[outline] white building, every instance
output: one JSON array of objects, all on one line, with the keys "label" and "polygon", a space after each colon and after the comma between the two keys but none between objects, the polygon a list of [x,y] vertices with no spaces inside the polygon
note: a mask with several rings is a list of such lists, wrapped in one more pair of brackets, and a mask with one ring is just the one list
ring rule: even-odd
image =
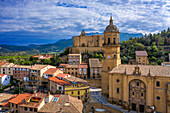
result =
[{"label": "white building", "polygon": [[4,86],[10,84],[10,76],[9,75],[1,74],[0,75],[0,85],[1,83],[3,87]]}]

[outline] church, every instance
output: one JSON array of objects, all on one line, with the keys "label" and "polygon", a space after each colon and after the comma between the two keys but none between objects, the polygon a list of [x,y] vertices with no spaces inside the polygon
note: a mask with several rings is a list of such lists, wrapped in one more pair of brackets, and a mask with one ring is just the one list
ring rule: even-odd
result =
[{"label": "church", "polygon": [[71,53],[79,54],[86,51],[91,52],[97,51],[101,51],[105,54],[102,60],[102,73],[101,77],[102,89],[102,94],[108,97],[109,102],[115,104],[121,105],[125,109],[131,111],[152,113],[153,111],[164,113],[170,113],[170,66],[164,66],[142,65],[135,65],[121,64],[120,51],[119,35],[119,31],[117,27],[113,24],[113,20],[111,16],[109,24],[104,31],[104,35],[100,35],[86,36],[84,31],[82,31],[81,35],[73,37],[73,46],[70,50],[70,54]]}]

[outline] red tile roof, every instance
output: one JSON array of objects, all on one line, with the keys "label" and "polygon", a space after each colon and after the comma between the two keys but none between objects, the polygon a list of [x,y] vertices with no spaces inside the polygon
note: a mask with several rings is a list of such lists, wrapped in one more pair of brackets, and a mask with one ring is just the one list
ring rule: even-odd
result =
[{"label": "red tile roof", "polygon": [[1,78],[7,74],[0,74],[0,78]]},{"label": "red tile roof", "polygon": [[1,61],[0,64],[0,66],[6,63],[6,62]]},{"label": "red tile roof", "polygon": [[49,80],[61,85],[63,85],[67,84],[68,85],[72,83],[67,82],[56,77],[50,77]]},{"label": "red tile roof", "polygon": [[80,68],[88,68],[88,67],[87,63],[82,63],[77,67]]},{"label": "red tile roof", "polygon": [[67,66],[69,64],[61,64],[58,66]]},{"label": "red tile roof", "polygon": [[26,94],[21,94],[17,96],[17,97],[10,100],[9,102],[11,103],[18,104],[23,103],[21,102],[25,99],[26,100],[33,94],[29,94],[25,93]]},{"label": "red tile roof", "polygon": [[62,77],[63,78],[69,75],[70,74],[66,74],[60,73],[55,76],[60,77]]},{"label": "red tile roof", "polygon": [[148,56],[147,52],[145,51],[135,51],[137,57],[138,56]]},{"label": "red tile roof", "polygon": [[43,73],[45,74],[49,74],[53,75],[58,69],[59,71],[59,68],[50,68],[45,72]]}]

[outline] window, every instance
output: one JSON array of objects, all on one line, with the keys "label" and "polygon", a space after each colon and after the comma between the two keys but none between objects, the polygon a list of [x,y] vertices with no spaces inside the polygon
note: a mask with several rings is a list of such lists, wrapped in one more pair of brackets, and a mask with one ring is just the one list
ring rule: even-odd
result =
[{"label": "window", "polygon": [[137,82],[137,86],[139,86],[139,82]]},{"label": "window", "polygon": [[158,80],[156,83],[157,88],[158,87],[160,87],[160,82]]},{"label": "window", "polygon": [[108,45],[110,45],[110,38],[108,38]]},{"label": "window", "polygon": [[63,90],[62,89],[62,87],[59,87],[59,91]]},{"label": "window", "polygon": [[113,44],[115,44],[115,38],[113,38]]},{"label": "window", "polygon": [[12,102],[12,107],[14,107],[14,104]]},{"label": "window", "polygon": [[119,79],[117,79],[117,82],[119,82]]},{"label": "window", "polygon": [[33,108],[30,108],[30,111],[33,111]]},{"label": "window", "polygon": [[53,90],[53,87],[51,85],[51,90]]},{"label": "window", "polygon": [[117,93],[119,93],[119,88],[117,88]]},{"label": "window", "polygon": [[132,92],[132,95],[134,95],[134,92]]},{"label": "window", "polygon": [[74,93],[72,90],[72,95]]},{"label": "window", "polygon": [[18,108],[18,105],[16,103],[16,108]]},{"label": "window", "polygon": [[140,60],[140,57],[139,58]]},{"label": "window", "polygon": [[143,97],[143,93],[141,93],[142,98]]},{"label": "window", "polygon": [[27,107],[24,107],[24,110],[27,111]]},{"label": "window", "polygon": [[110,71],[110,67],[108,67],[108,71]]},{"label": "window", "polygon": [[155,97],[158,99],[156,100],[160,100],[160,97],[159,96]]},{"label": "window", "polygon": [[80,91],[78,91],[78,95],[80,95]]},{"label": "window", "polygon": [[34,108],[34,112],[37,112],[37,110],[38,109]]}]

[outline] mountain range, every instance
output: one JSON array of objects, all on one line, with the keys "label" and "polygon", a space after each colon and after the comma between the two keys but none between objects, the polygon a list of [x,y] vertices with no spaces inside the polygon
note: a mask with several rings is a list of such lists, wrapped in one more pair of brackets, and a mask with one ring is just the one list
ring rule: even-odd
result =
[{"label": "mountain range", "polygon": [[[72,47],[73,45],[73,39],[71,38],[69,39],[61,39],[54,43],[50,44],[45,44],[39,45],[31,44],[27,46],[23,46],[7,45],[3,45],[5,44],[0,45],[0,52],[1,54],[6,53],[16,52],[21,51],[26,51],[30,53],[32,53],[34,50],[34,53],[44,53],[55,52],[59,52],[63,51],[66,47]],[[123,41],[128,40],[132,35],[133,39],[135,37],[140,37],[144,35],[141,33],[132,33],[134,34],[130,33],[132,34],[128,33],[120,33],[120,42]],[[90,36],[95,34],[99,34],[103,35],[104,34],[100,33],[96,32],[98,33],[86,33],[86,35],[90,35]]]}]

